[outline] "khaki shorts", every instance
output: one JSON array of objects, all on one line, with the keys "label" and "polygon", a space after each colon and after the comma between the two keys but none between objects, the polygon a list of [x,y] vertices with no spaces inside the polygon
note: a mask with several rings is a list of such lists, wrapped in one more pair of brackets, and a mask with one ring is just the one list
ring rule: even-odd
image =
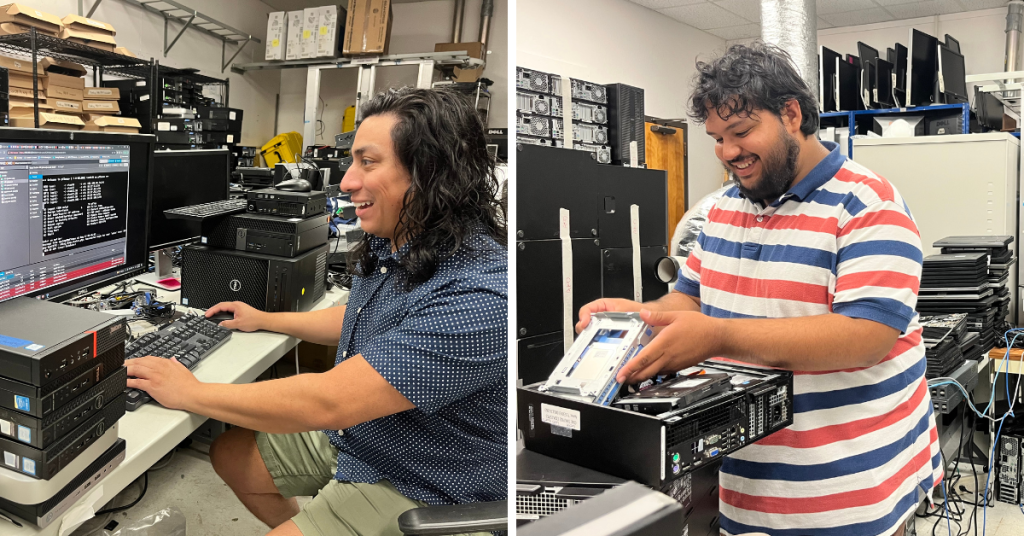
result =
[{"label": "khaki shorts", "polygon": [[[304,536],[402,536],[397,520],[400,514],[408,510],[427,505],[422,502],[405,497],[386,479],[373,484],[334,481],[337,465],[337,452],[325,434],[317,431],[293,434],[270,434],[255,432],[255,438],[260,454],[275,484],[284,497],[316,496],[302,507],[301,511],[292,519]],[[476,533],[468,536],[489,536],[489,533]]]}]

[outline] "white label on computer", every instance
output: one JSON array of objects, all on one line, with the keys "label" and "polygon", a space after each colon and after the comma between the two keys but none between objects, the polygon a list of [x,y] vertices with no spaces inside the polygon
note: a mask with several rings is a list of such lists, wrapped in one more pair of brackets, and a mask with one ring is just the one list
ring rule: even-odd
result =
[{"label": "white label on computer", "polygon": [[34,460],[26,458],[22,458],[22,469],[26,474],[36,475],[36,465]]},{"label": "white label on computer", "polygon": [[141,97],[140,95],[139,101],[148,101],[149,99],[149,95],[142,95]]},{"label": "white label on computer", "polygon": [[236,112],[232,111],[230,112],[229,113],[229,120],[233,120],[232,121],[236,119]]},{"label": "white label on computer", "polygon": [[547,404],[541,403],[541,421],[552,425],[579,431],[580,429],[580,412]]},{"label": "white label on computer", "polygon": [[11,422],[4,420],[0,419],[0,433],[8,436],[12,435],[11,432]]},{"label": "white label on computer", "polygon": [[227,138],[227,143],[233,143],[233,136],[232,134],[228,134],[226,138]]},{"label": "white label on computer", "polygon": [[169,131],[170,129],[170,123],[168,122],[158,122],[157,125],[157,130],[160,131]]},{"label": "white label on computer", "polygon": [[14,468],[18,468],[18,456],[10,452],[4,451],[4,463],[8,466]]},{"label": "white label on computer", "polygon": [[24,426],[18,425],[18,431],[17,436],[20,441],[27,443],[31,443],[31,429]]}]

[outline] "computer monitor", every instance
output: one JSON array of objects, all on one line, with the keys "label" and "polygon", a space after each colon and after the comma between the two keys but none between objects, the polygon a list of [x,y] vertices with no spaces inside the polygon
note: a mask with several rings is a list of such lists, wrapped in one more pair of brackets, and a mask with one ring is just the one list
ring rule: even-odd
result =
[{"label": "computer monitor", "polygon": [[857,45],[862,71],[860,76],[861,88],[860,88],[863,104],[866,109],[874,108],[877,104],[877,100],[873,99],[873,88],[875,87],[876,67],[875,61],[879,58],[877,49],[858,41]]},{"label": "computer monitor", "polygon": [[959,54],[962,54],[959,41],[954,38],[949,34],[945,34],[945,45],[953,51]]},{"label": "computer monitor", "polygon": [[845,59],[846,62],[853,65],[857,67],[861,67],[861,59],[857,56],[852,55],[850,54],[846,54]]},{"label": "computer monitor", "polygon": [[944,45],[939,45],[939,90],[947,104],[968,103],[964,57],[959,53]]},{"label": "computer monitor", "polygon": [[907,81],[906,92],[907,96],[905,106],[923,106],[939,103],[938,88],[938,50],[939,42],[935,37],[915,29],[910,29],[910,46],[908,54]]},{"label": "computer monitor", "polygon": [[142,273],[147,267],[147,235],[150,175],[155,137],[147,135],[8,128],[0,130],[0,295],[0,301],[24,295],[60,300],[72,297],[77,293]]},{"label": "computer monitor", "polygon": [[890,62],[880,58],[875,61],[876,69],[876,74],[872,91],[872,98],[879,108],[891,108],[896,106],[894,99],[894,86],[893,82],[894,76],[894,65]]},{"label": "computer monitor", "polygon": [[896,43],[895,48],[895,61],[891,61],[894,65],[893,69],[896,76],[896,81],[894,91],[894,97],[898,101],[894,104],[898,107],[907,106],[906,101],[906,96],[908,53],[908,49],[900,43]]},{"label": "computer monitor", "polygon": [[819,57],[819,109],[820,113],[834,112],[838,111],[835,93],[835,81],[837,61],[841,60],[841,54],[821,45]]},{"label": "computer monitor", "polygon": [[861,69],[840,59],[836,59],[837,83],[837,97],[838,107],[840,111],[854,111],[863,109],[863,105],[860,94],[860,73]]},{"label": "computer monitor", "polygon": [[211,202],[227,200],[229,194],[230,166],[231,152],[226,149],[203,149],[199,150],[164,150],[154,152],[154,169],[152,175],[152,194],[148,250],[154,251],[198,240],[201,234],[200,221],[165,218],[164,210]]},{"label": "computer monitor", "polygon": [[975,87],[975,94],[976,116],[979,123],[990,130],[1001,130],[1003,125],[1004,106],[994,95],[988,92],[981,92],[979,87]]}]

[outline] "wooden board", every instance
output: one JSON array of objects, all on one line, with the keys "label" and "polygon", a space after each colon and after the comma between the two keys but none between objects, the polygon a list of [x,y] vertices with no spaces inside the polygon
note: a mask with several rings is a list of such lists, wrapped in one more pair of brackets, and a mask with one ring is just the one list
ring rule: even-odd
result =
[{"label": "wooden board", "polygon": [[[686,200],[685,196],[686,188],[685,166],[686,150],[684,133],[680,128],[660,126],[653,123],[645,123],[645,151],[647,167],[651,169],[663,170],[667,172],[668,193],[668,224],[667,235],[670,240],[678,223],[684,215],[686,208]],[[652,132],[651,127],[657,127],[659,133]]]}]

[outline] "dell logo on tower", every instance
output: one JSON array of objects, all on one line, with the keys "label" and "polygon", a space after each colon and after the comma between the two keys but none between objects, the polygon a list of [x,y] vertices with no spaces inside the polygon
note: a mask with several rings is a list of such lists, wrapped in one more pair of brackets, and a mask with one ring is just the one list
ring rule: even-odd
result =
[{"label": "dell logo on tower", "polygon": [[229,287],[232,291],[236,292],[240,290],[241,286],[241,282],[236,279],[234,279],[229,282]]}]

